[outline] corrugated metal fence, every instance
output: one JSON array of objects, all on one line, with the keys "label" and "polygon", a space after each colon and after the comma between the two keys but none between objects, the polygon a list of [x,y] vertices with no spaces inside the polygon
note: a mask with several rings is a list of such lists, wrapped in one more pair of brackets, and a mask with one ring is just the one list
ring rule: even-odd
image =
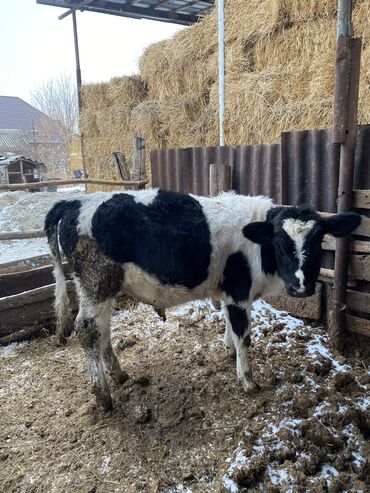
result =
[{"label": "corrugated metal fence", "polygon": [[[282,133],[280,144],[267,144],[240,146],[208,147],[200,147],[180,149],[160,149],[151,152],[152,186],[170,190],[205,195],[209,195],[209,165],[221,163],[230,165],[232,169],[232,179],[231,188],[240,194],[261,195],[271,196],[276,202],[293,205],[304,202],[312,203],[318,210],[335,213],[338,186],[339,164],[339,145],[331,143],[331,128]],[[359,126],[355,173],[355,189],[370,189],[370,125]]]}]

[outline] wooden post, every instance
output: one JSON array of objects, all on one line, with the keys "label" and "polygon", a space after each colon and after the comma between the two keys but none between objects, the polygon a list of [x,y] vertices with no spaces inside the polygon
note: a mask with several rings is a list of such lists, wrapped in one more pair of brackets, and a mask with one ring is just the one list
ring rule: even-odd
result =
[{"label": "wooden post", "polygon": [[122,180],[129,180],[130,178],[130,173],[127,160],[124,154],[120,152],[113,152],[112,155],[115,161],[118,168],[118,170]]},{"label": "wooden post", "polygon": [[[133,142],[133,166],[131,174],[131,179],[136,181],[143,179],[140,177],[145,177],[146,173],[145,162],[145,140],[140,137],[134,137]],[[145,187],[139,187],[140,189]]]},{"label": "wooden post", "polygon": [[221,192],[230,190],[231,186],[231,166],[227,164],[210,164],[209,181],[209,192],[210,196],[216,196]]},{"label": "wooden post", "polygon": [[[347,0],[338,0],[338,23],[336,69],[336,82],[334,104],[333,143],[340,143],[339,184],[338,188],[337,211],[339,213],[350,211],[352,207],[352,198],[355,151],[357,131],[357,119],[361,50],[361,39],[351,37],[352,33],[351,13],[352,7],[352,2]],[[346,237],[337,240],[335,258],[332,315],[329,321],[329,327],[330,343],[333,348],[341,352],[343,351],[343,338],[346,327],[347,291],[349,248],[350,238]]]}]

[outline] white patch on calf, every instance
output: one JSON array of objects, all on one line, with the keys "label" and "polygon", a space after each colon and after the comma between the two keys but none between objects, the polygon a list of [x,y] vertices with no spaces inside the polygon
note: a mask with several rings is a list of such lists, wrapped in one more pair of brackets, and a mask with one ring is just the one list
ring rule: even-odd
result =
[{"label": "white patch on calf", "polygon": [[299,292],[304,292],[305,289],[304,284],[304,274],[301,268],[302,268],[305,259],[304,248],[305,239],[310,232],[312,230],[316,223],[314,220],[307,221],[303,221],[298,219],[288,218],[283,221],[282,227],[291,238],[294,242],[296,247],[296,256],[299,262],[299,267],[295,274],[298,279],[300,283],[300,287]]},{"label": "white patch on calf", "polygon": [[156,197],[158,193],[158,188],[154,188],[156,189],[151,189],[139,191],[125,191],[126,194],[133,196],[136,203],[140,203],[147,206],[151,204],[154,200]]},{"label": "white patch on calf", "polygon": [[90,194],[81,198],[81,204],[77,228],[80,235],[86,235],[92,238],[92,218],[98,207],[103,203],[109,200],[115,193],[103,192],[95,192],[97,193]]}]

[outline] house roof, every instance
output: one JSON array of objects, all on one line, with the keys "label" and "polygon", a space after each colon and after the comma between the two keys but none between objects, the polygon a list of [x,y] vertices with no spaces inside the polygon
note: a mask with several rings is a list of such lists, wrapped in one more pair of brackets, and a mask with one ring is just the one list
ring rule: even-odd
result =
[{"label": "house roof", "polygon": [[46,115],[18,97],[4,96],[0,96],[0,129],[18,129],[25,133],[31,133],[35,127],[35,129],[41,126],[43,121],[51,119]]},{"label": "house roof", "polygon": [[59,7],[109,14],[133,18],[143,18],[185,25],[189,25],[198,21],[203,17],[210,13],[214,6],[214,0],[112,0],[108,1],[104,0],[37,0],[37,3]]},{"label": "house roof", "polygon": [[29,150],[30,146],[25,137],[22,131],[17,129],[4,129],[0,128],[0,153],[5,151],[9,152],[20,151],[24,151]]}]

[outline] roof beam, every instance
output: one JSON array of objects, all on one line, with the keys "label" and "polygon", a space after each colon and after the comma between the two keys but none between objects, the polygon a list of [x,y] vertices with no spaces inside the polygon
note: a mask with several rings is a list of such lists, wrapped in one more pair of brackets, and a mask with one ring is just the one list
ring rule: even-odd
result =
[{"label": "roof beam", "polygon": [[69,10],[65,12],[58,17],[59,20],[61,20],[71,14],[73,11],[82,9],[84,7],[88,5],[93,0],[84,0],[75,5]]}]

